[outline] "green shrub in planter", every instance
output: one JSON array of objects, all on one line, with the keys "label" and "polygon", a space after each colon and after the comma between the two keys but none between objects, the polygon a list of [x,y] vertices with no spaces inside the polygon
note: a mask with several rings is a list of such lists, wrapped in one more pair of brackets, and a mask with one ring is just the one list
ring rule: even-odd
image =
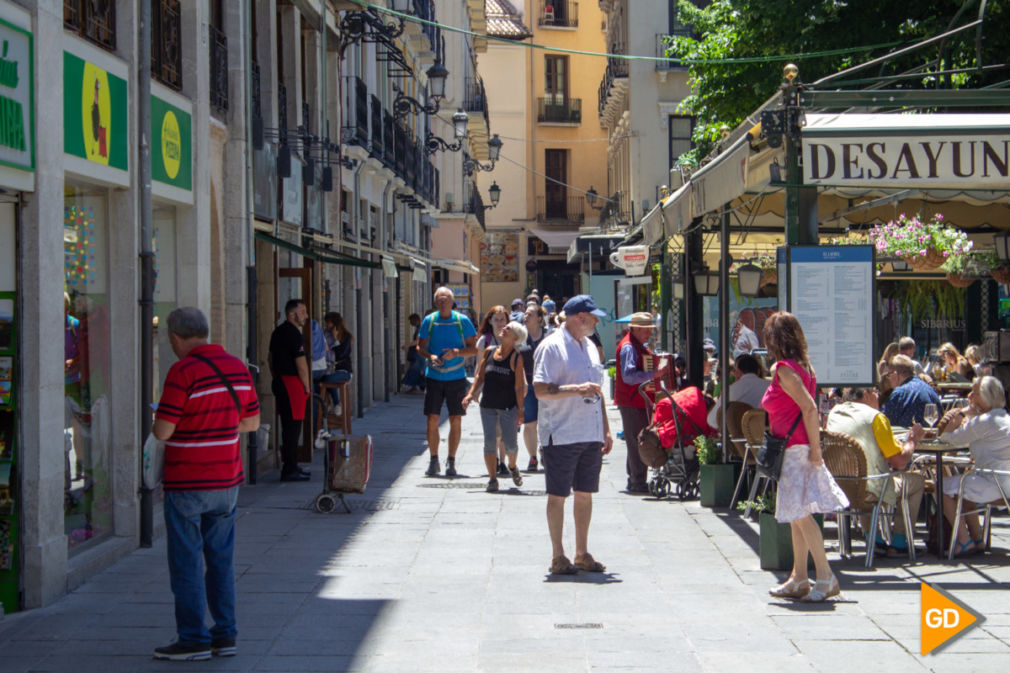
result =
[{"label": "green shrub in planter", "polygon": [[[737,504],[737,509],[744,510],[749,503],[752,509],[758,512],[759,532],[759,548],[760,568],[766,570],[791,570],[793,565],[793,559],[791,527],[789,523],[779,523],[774,516],[775,504],[775,496],[767,494],[758,497],[755,501],[743,501]],[[813,516],[823,531],[823,515],[817,514]]]},{"label": "green shrub in planter", "polygon": [[735,483],[734,477],[735,473],[734,465],[721,463],[722,455],[718,446],[712,438],[700,436],[693,440],[700,465],[700,495],[701,505],[707,507],[726,507],[730,506]]}]

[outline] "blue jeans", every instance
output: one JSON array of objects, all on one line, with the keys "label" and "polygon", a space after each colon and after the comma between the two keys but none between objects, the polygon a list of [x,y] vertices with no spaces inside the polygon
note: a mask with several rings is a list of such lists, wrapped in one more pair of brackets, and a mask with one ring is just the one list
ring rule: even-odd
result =
[{"label": "blue jeans", "polygon": [[[170,491],[165,493],[164,507],[171,586],[175,599],[175,612],[179,642],[189,644],[209,644],[212,639],[233,638],[237,635],[235,612],[236,606],[233,558],[234,546],[234,525],[238,486],[229,489],[206,491]],[[204,616],[208,606],[214,623],[209,632],[204,623]]]}]

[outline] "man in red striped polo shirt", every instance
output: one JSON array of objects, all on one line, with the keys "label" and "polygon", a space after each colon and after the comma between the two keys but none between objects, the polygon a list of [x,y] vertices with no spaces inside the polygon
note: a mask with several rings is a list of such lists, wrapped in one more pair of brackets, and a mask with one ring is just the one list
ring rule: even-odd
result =
[{"label": "man in red striped polo shirt", "polygon": [[[236,652],[235,586],[233,562],[234,540],[234,520],[238,489],[244,478],[238,434],[257,430],[260,422],[260,408],[251,377],[243,362],[227,353],[221,346],[208,343],[209,325],[201,310],[190,307],[175,309],[167,318],[171,346],[178,359],[167,374],[152,433],[165,442],[164,507],[171,586],[174,594],[178,641],[153,651],[156,659],[181,660],[205,660],[213,656],[233,656]],[[215,625],[208,630],[203,620],[208,604]]]}]

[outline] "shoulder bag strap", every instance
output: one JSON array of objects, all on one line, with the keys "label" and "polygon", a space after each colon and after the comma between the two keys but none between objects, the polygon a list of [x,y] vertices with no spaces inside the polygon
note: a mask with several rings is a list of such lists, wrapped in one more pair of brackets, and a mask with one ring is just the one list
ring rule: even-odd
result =
[{"label": "shoulder bag strap", "polygon": [[209,359],[201,355],[190,353],[191,356],[203,362],[211,368],[218,376],[226,386],[236,406],[240,422],[242,415],[242,407],[238,396],[232,385],[218,367]]},{"label": "shoulder bag strap", "polygon": [[802,412],[797,416],[797,417],[785,439],[788,442],[795,430],[798,426],[799,423],[802,419]]}]

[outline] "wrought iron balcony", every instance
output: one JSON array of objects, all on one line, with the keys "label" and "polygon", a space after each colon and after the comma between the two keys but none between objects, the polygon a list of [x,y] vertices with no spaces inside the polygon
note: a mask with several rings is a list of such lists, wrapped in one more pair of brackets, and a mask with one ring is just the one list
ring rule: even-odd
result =
[{"label": "wrought iron balcony", "polygon": [[345,76],[344,83],[345,100],[344,109],[347,111],[342,132],[342,138],[345,143],[359,145],[366,148],[369,146],[369,97],[366,83],[357,76]]},{"label": "wrought iron balcony", "polygon": [[581,99],[575,98],[568,98],[558,95],[537,98],[538,104],[537,122],[566,123],[582,123]]},{"label": "wrought iron balcony", "polygon": [[151,37],[151,70],[154,78],[172,89],[182,90],[181,10],[179,0],[158,0],[152,8]]},{"label": "wrought iron balcony", "polygon": [[383,164],[390,169],[395,169],[395,147],[394,124],[394,119],[392,115],[388,110],[384,110],[382,118],[382,135],[383,151],[382,158]]},{"label": "wrought iron balcony", "polygon": [[64,27],[77,33],[82,37],[110,51],[116,51],[116,0],[64,0]]},{"label": "wrought iron balcony", "polygon": [[227,112],[229,103],[228,58],[227,38],[224,33],[211,24],[209,28],[210,42],[210,100],[212,107],[221,112]]},{"label": "wrought iron balcony", "polygon": [[562,222],[580,223],[585,221],[585,195],[567,195],[562,191],[537,196],[537,221],[541,223],[547,222],[564,223]]},{"label": "wrought iron balcony", "polygon": [[540,0],[540,12],[538,20],[538,26],[575,28],[578,27],[578,3],[567,0]]},{"label": "wrought iron balcony", "polygon": [[[625,59],[610,57],[604,75],[598,90],[598,111],[601,121],[612,119],[620,107],[621,102],[628,89],[629,62]],[[612,45],[610,53],[625,54],[627,49],[622,45]]]},{"label": "wrought iron balcony", "polygon": [[371,135],[369,147],[370,155],[373,157],[381,160],[384,152],[382,115],[383,111],[379,98],[371,94]]},{"label": "wrought iron balcony", "polygon": [[463,102],[462,106],[464,111],[469,112],[482,112],[487,110],[487,104],[485,88],[482,78],[478,77],[469,77],[465,79]]},{"label": "wrought iron balcony", "polygon": [[470,183],[469,192],[469,197],[466,203],[465,212],[470,214],[474,214],[482,229],[486,230],[485,217],[485,209],[482,198],[475,184]]}]

